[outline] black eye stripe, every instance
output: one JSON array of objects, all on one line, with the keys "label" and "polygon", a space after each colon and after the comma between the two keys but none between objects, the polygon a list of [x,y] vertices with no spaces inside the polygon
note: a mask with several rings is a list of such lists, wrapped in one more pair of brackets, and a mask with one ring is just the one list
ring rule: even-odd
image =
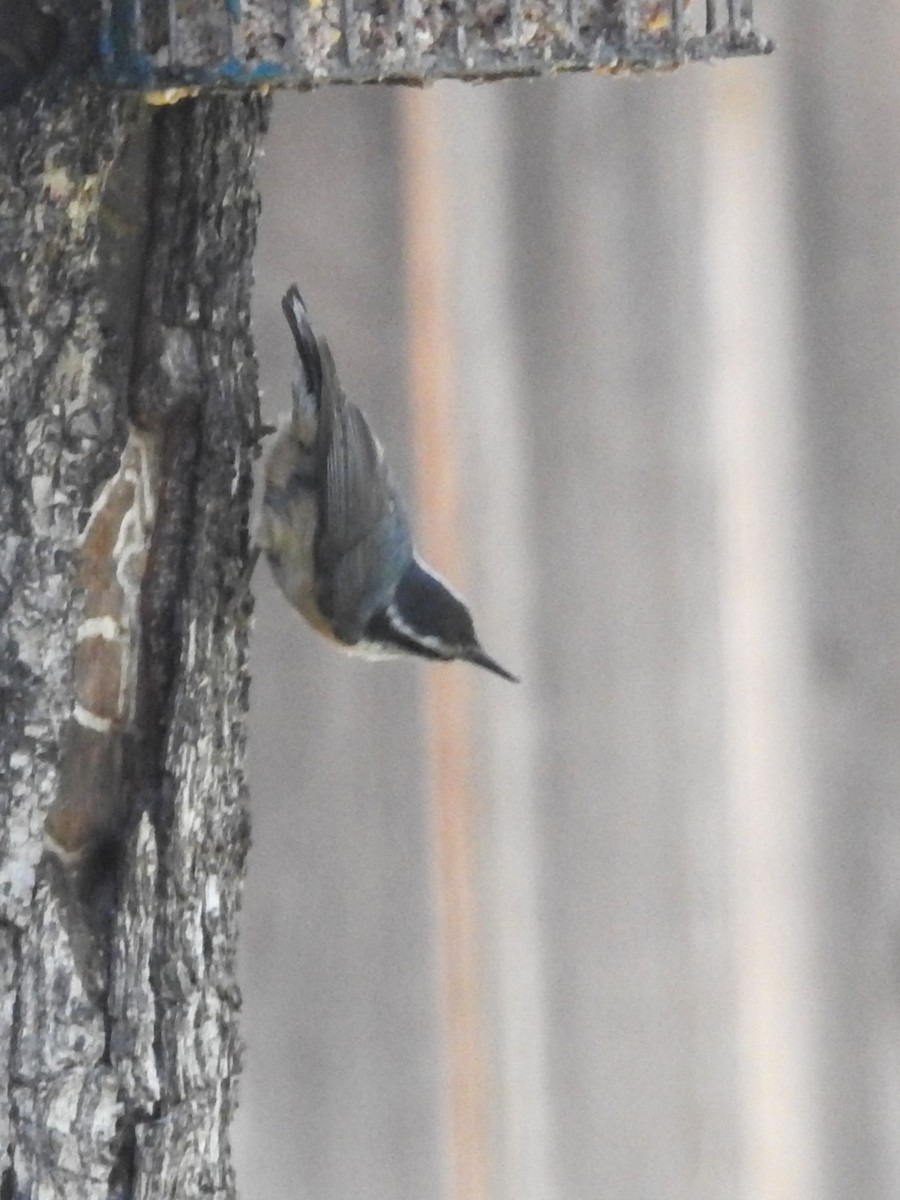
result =
[{"label": "black eye stripe", "polygon": [[434,649],[419,642],[414,638],[395,628],[385,612],[375,614],[370,620],[364,633],[364,640],[389,648],[399,649],[433,661],[442,661],[447,657]]}]

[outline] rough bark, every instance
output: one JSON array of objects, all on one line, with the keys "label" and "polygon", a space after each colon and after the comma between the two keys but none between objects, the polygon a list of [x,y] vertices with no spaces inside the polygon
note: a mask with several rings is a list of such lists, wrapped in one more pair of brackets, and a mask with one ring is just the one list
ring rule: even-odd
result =
[{"label": "rough bark", "polygon": [[0,930],[0,1196],[11,1198],[233,1196],[228,1140],[239,1052],[234,955],[242,867],[248,839],[243,768],[247,625],[242,574],[256,427],[256,369],[249,326],[251,263],[258,209],[253,170],[267,102],[255,94],[201,98],[159,110],[79,84],[49,81],[0,115]]},{"label": "rough bark", "polygon": [[287,82],[307,88],[325,83],[397,82],[419,84],[439,78],[490,79],[514,76],[552,75],[560,71],[603,70],[613,72],[671,68],[690,61],[770,52],[772,45],[753,28],[753,0],[589,0],[346,0],[319,0],[308,4],[199,0],[146,14],[134,0],[120,0],[105,7],[104,68],[108,76],[132,87],[181,88]]}]

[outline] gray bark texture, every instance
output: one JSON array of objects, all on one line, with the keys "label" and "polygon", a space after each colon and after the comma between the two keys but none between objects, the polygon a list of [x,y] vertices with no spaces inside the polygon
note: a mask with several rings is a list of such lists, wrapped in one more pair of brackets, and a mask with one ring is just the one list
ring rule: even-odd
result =
[{"label": "gray bark texture", "polygon": [[150,20],[138,0],[120,0],[106,5],[103,69],[109,76],[130,87],[244,86],[248,83],[292,83],[306,88],[328,83],[398,82],[419,84],[441,78],[479,80],[556,74],[561,71],[635,71],[672,68],[687,62],[770,52],[772,45],[754,29],[752,0],[581,0],[316,0],[307,4],[201,0],[169,6],[163,18],[158,10]]},{"label": "gray bark texture", "polygon": [[[216,96],[155,109],[72,80],[71,63],[0,112],[0,1062],[0,1197],[14,1199],[233,1196],[228,1136],[239,1057],[235,971],[236,921],[248,834],[243,766],[247,701],[247,619],[243,578],[252,462],[258,437],[256,367],[249,325],[250,266],[259,209],[254,174],[268,103],[256,94]],[[68,29],[67,54],[78,56],[78,29]]]}]

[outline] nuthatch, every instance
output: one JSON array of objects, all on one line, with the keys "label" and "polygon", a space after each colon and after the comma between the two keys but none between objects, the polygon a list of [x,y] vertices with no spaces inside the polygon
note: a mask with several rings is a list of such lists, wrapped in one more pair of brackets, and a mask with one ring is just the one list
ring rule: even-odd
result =
[{"label": "nuthatch", "polygon": [[282,305],[299,354],[292,384],[293,405],[290,419],[278,434],[266,464],[263,504],[255,533],[256,545],[265,552],[278,585],[289,602],[318,630],[349,651],[376,658],[406,653],[437,661],[465,660],[515,682],[516,678],[481,649],[467,605],[415,553],[407,515],[384,459],[382,448],[361,411],[344,397],[327,340],[315,336],[300,292],[293,285],[283,298]]}]

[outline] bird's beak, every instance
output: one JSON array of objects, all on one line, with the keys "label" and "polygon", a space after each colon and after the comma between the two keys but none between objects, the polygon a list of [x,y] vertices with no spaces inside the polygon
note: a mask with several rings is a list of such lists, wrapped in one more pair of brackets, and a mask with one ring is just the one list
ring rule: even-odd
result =
[{"label": "bird's beak", "polygon": [[462,656],[464,660],[488,670],[511,682],[516,683],[520,682],[519,678],[509,672],[488,655],[484,651],[479,645],[467,649]]}]

